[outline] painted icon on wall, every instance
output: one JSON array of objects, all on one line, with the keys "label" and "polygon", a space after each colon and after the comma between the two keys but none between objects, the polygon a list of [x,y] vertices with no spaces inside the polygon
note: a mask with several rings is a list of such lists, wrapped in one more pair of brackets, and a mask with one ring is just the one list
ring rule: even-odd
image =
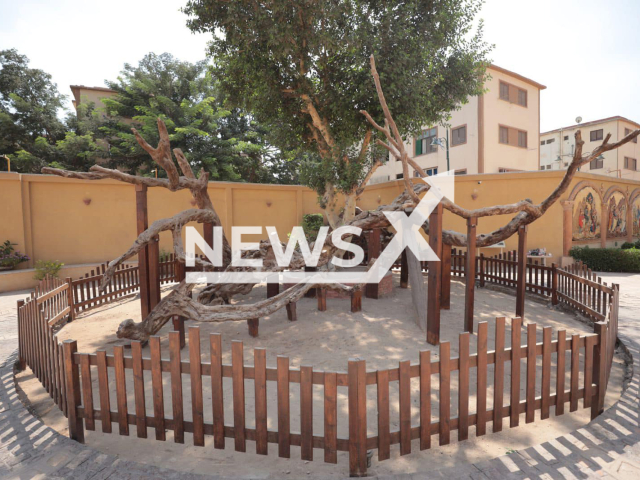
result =
[{"label": "painted icon on wall", "polygon": [[587,240],[600,238],[600,214],[601,202],[595,191],[590,187],[586,187],[578,193],[574,202],[573,219],[573,240]]}]

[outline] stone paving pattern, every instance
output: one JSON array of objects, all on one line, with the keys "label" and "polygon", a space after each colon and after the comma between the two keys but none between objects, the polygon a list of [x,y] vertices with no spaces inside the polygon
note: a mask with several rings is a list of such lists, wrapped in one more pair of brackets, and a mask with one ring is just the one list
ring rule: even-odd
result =
[{"label": "stone paving pattern", "polygon": [[[594,421],[572,433],[514,453],[475,464],[464,464],[451,468],[431,472],[380,477],[386,479],[406,480],[440,478],[457,479],[572,479],[603,478],[640,480],[640,327],[640,275],[604,274],[605,281],[620,283],[621,289],[619,336],[633,357],[633,376],[627,389],[619,402]],[[186,479],[203,477],[195,475],[138,463],[101,453],[62,436],[33,416],[18,398],[13,377],[13,367],[17,357],[16,300],[27,296],[23,293],[0,295],[0,478],[23,479],[29,478],[120,479],[173,478]]]}]

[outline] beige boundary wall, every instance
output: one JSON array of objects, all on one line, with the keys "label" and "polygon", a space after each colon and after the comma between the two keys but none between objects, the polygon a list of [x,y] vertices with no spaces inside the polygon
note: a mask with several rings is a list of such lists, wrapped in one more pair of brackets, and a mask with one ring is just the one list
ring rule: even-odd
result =
[{"label": "beige boundary wall", "polygon": [[[91,181],[65,179],[53,176],[0,173],[0,243],[7,239],[18,244],[16,248],[29,256],[32,260],[21,265],[21,269],[32,268],[35,260],[59,260],[68,265],[97,264],[114,258],[127,250],[136,237],[134,186],[109,180]],[[211,182],[209,192],[227,233],[232,226],[275,226],[284,242],[292,227],[301,224],[303,214],[321,212],[314,192],[303,186],[269,185]],[[456,203],[468,209],[514,202],[526,198],[540,203],[559,183],[564,172],[559,171],[456,176]],[[575,196],[583,185],[589,185],[599,192],[604,206],[608,192],[621,191],[629,202],[640,201],[640,182],[578,172],[569,189],[549,211],[529,227],[528,244],[529,249],[545,247],[557,262],[563,253],[563,201]],[[151,188],[148,195],[149,221],[154,221],[193,207],[189,191],[170,192],[161,188]],[[360,208],[372,210],[391,201],[404,189],[402,180],[368,186],[359,203]],[[479,218],[478,233],[487,233],[506,224],[511,216]],[[466,232],[464,220],[445,212],[444,228]],[[165,232],[161,237],[160,248],[171,252],[171,235]],[[263,229],[263,234],[243,237],[246,242],[267,238]],[[515,236],[505,242],[509,251],[518,247]],[[608,246],[620,245],[627,238],[614,238],[607,241]],[[601,239],[573,243],[600,246]],[[11,289],[0,280],[0,291],[23,288],[22,284]],[[499,249],[481,249],[485,255],[499,254]]]}]

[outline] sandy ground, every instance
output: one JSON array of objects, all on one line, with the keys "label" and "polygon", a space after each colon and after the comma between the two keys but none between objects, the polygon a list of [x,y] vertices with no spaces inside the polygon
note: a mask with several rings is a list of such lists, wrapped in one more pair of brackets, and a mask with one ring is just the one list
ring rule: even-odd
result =
[{"label": "sandy ground", "polygon": [[[224,363],[231,364],[231,340],[240,340],[244,343],[245,365],[253,365],[253,347],[267,348],[267,365],[274,368],[277,355],[288,355],[292,367],[311,364],[315,370],[346,371],[348,358],[359,357],[367,360],[367,370],[395,368],[402,359],[417,363],[419,350],[431,349],[433,361],[438,359],[438,350],[424,342],[425,334],[415,325],[410,291],[398,288],[399,278],[394,273],[395,292],[381,300],[363,299],[362,312],[351,315],[349,299],[329,299],[327,312],[317,312],[315,299],[303,299],[298,304],[298,322],[288,322],[285,310],[260,320],[260,334],[258,338],[249,337],[245,322],[217,324],[200,323],[203,361],[209,361],[208,333],[223,334]],[[314,462],[301,461],[299,447],[292,447],[291,459],[277,458],[277,445],[270,444],[268,457],[254,455],[254,442],[247,442],[247,454],[234,452],[233,439],[228,439],[225,451],[213,449],[212,438],[207,437],[205,448],[194,447],[188,433],[185,445],[174,445],[172,431],[167,431],[167,442],[155,442],[153,429],[149,429],[147,440],[135,438],[136,430],[132,425],[130,437],[87,431],[87,444],[99,450],[133,460],[189,472],[251,478],[344,477],[348,472],[347,453],[338,453],[338,466],[324,463],[322,450],[314,450]],[[509,429],[507,418],[503,432],[491,434],[491,422],[487,427],[487,436],[475,438],[475,427],[470,427],[469,440],[458,443],[452,431],[452,445],[437,446],[437,436],[432,437],[432,450],[419,452],[419,441],[413,441],[411,455],[400,457],[398,446],[393,446],[390,460],[378,462],[375,454],[369,472],[373,475],[416,472],[449,467],[461,462],[478,462],[546,441],[575,430],[589,422],[590,413],[580,402],[580,410],[555,417],[552,406],[550,419],[533,423],[525,426],[523,413],[520,427]],[[114,333],[119,323],[126,318],[140,319],[138,302],[133,297],[83,314],[60,332],[59,339],[77,339],[79,351],[91,353],[99,349],[110,351],[119,342]],[[526,323],[538,323],[538,342],[542,341],[542,326],[549,326],[567,331],[567,337],[573,333],[590,333],[592,329],[572,315],[560,312],[536,301],[526,300]],[[514,314],[515,296],[481,288],[476,294],[476,318],[489,324],[489,351],[494,347],[495,317]],[[45,422],[66,434],[66,421],[52,403],[28,369],[18,376],[20,386]],[[451,356],[456,357],[458,350],[458,334],[462,329],[464,289],[463,283],[453,280],[451,310],[442,312],[441,340],[451,342]],[[620,397],[624,370],[622,358],[616,356],[606,401],[608,407]],[[348,437],[346,387],[338,387],[338,434],[341,439]],[[323,388],[314,385],[314,435],[323,435]],[[376,388],[371,386],[367,390],[369,436],[377,433]],[[297,384],[290,384],[291,432],[299,432],[299,390]],[[275,383],[267,382],[269,430],[277,430],[276,392]],[[390,384],[391,430],[399,430],[398,395],[397,381]],[[253,380],[246,380],[246,428],[254,427]],[[225,379],[225,424],[233,425],[231,380]],[[183,376],[185,420],[191,419],[191,403],[188,374]],[[212,422],[210,382],[204,379],[205,422]],[[412,424],[418,425],[418,380],[412,380]],[[165,374],[165,417],[172,417],[170,378]],[[451,417],[457,416],[457,372],[452,375]],[[438,416],[437,375],[432,377],[432,414],[434,421]],[[476,370],[470,372],[470,413],[475,412],[475,388]],[[149,372],[145,372],[147,415],[153,415]],[[172,326],[168,324],[161,330],[163,358],[168,358],[168,333]],[[266,287],[256,287],[244,301],[251,302],[266,296]],[[489,366],[487,406],[493,405],[493,366]],[[129,412],[134,412],[132,379],[128,377]],[[114,376],[110,368],[112,410],[116,406]],[[94,403],[98,401],[97,374],[93,371]],[[476,339],[474,334],[471,338],[471,353],[476,352]],[[521,399],[525,398],[525,378],[522,374]],[[555,394],[555,375],[551,375],[551,393]],[[510,372],[507,364],[505,386],[510,384]],[[182,351],[182,360],[188,360],[188,347]],[[507,347],[510,343],[509,327],[506,335]],[[540,396],[540,373],[536,382]],[[144,356],[149,357],[148,347],[142,350]],[[504,402],[509,403],[507,387]],[[526,342],[523,329],[522,344]]]}]

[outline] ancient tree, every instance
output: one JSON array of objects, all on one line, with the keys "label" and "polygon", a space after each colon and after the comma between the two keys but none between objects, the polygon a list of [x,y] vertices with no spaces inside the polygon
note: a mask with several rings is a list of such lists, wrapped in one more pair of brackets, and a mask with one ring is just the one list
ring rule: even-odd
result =
[{"label": "ancient tree", "polygon": [[[136,239],[127,252],[110,262],[101,282],[101,289],[109,283],[118,266],[138,253],[162,231],[172,232],[174,252],[177,259],[184,262],[185,254],[181,234],[183,228],[189,221],[221,226],[220,219],[207,192],[208,174],[203,171],[196,177],[184,153],[179,149],[171,150],[169,136],[163,122],[158,119],[159,145],[153,148],[133,129],[138,142],[166,174],[167,179],[142,177],[94,165],[87,174],[43,167],[42,172],[70,178],[93,180],[108,178],[132,184],[166,188],[172,191],[188,189],[194,198],[197,208],[186,210],[172,217],[156,221]],[[248,305],[234,305],[229,302],[234,295],[248,293],[254,285],[220,284],[210,285],[195,299],[190,296],[196,285],[181,281],[139,324],[127,319],[118,328],[118,337],[145,341],[174,316],[205,322],[244,321],[269,315],[300,298],[316,284],[300,283],[270,298]],[[465,234],[447,230],[442,230],[442,242],[447,245],[466,246],[472,241],[476,247],[487,246],[506,239],[544,214],[568,188],[573,177],[580,167],[587,164],[604,152],[616,149],[637,137],[640,130],[635,130],[617,143],[609,143],[610,135],[605,138],[601,145],[588,154],[582,155],[583,142],[579,131],[575,133],[576,147],[573,159],[559,185],[538,205],[527,199],[512,204],[491,206],[473,210],[464,209],[446,197],[442,201],[443,208],[465,219],[475,219],[495,215],[514,214],[513,219],[493,232],[469,238]],[[403,164],[405,190],[394,201],[375,210],[363,212],[343,223],[366,230],[390,227],[384,211],[408,211],[414,208],[430,187],[427,183],[413,185],[408,174],[409,166],[426,178],[425,172],[410,157],[406,151],[401,133],[387,104],[373,56],[371,60],[371,72],[383,115],[382,126],[366,111],[361,111],[371,128],[381,133],[386,141],[378,138],[375,142]],[[259,250],[243,252],[243,257],[263,259],[263,270],[276,272],[284,269],[276,264],[272,246],[269,241],[261,241]],[[319,270],[334,268],[330,261],[336,250],[328,238],[318,265]],[[231,251],[227,238],[223,236],[224,250],[222,271],[244,271],[249,267],[237,267],[231,264]],[[294,254],[288,269],[301,269],[304,265],[301,254]],[[197,265],[204,270],[212,271],[216,268],[206,260],[197,259]],[[350,290],[358,287],[337,285],[331,288]],[[424,232],[429,233],[429,221],[423,225]]]},{"label": "ancient tree", "polygon": [[365,109],[376,118],[383,115],[369,73],[368,56],[374,54],[380,64],[380,74],[399,129],[406,134],[418,132],[423,126],[440,123],[469,98],[481,93],[485,80],[485,68],[490,47],[483,41],[481,24],[476,28],[475,18],[482,4],[482,0],[406,0],[400,3],[389,0],[275,0],[271,2],[190,0],[185,7],[190,30],[210,34],[210,55],[215,61],[214,70],[223,90],[233,104],[243,107],[269,129],[274,145],[285,150],[297,151],[304,160],[301,171],[301,182],[316,191],[328,223],[334,229],[356,218],[356,202],[368,181],[387,155],[383,148],[370,148],[378,136],[371,125],[362,121],[359,110]]}]

